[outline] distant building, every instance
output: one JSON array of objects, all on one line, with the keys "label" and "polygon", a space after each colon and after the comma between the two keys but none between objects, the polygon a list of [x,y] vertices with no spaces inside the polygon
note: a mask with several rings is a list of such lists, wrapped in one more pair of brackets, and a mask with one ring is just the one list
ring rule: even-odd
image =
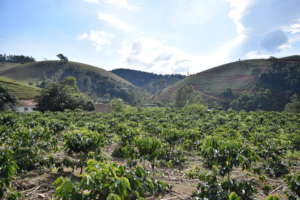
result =
[{"label": "distant building", "polygon": [[110,105],[108,104],[100,103],[96,103],[95,106],[95,112],[99,112],[106,113],[111,112],[111,110],[112,110]]},{"label": "distant building", "polygon": [[16,111],[19,112],[31,112],[35,111],[36,105],[37,107],[37,103],[32,100],[20,100],[16,108]]}]

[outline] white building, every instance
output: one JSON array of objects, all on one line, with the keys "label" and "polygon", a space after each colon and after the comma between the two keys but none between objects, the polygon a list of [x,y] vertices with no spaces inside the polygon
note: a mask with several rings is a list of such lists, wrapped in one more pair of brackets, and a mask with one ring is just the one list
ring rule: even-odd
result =
[{"label": "white building", "polygon": [[23,112],[21,113],[28,112],[33,112],[36,107],[37,103],[32,100],[21,100],[17,106],[16,109],[17,112]]}]

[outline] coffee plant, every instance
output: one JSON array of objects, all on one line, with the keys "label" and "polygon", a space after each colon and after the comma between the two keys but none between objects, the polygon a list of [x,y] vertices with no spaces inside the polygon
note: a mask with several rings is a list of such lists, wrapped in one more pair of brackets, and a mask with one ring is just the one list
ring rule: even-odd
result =
[{"label": "coffee plant", "polygon": [[54,182],[55,188],[55,195],[57,199],[67,200],[101,199],[114,199],[127,200],[144,199],[144,197],[162,195],[170,190],[170,186],[165,183],[152,178],[149,175],[142,167],[138,166],[129,170],[126,167],[117,165],[113,163],[103,163],[93,160],[89,160],[85,169],[85,172],[79,182],[74,182],[67,178],[60,177]]},{"label": "coffee plant", "polygon": [[[158,199],[170,190],[170,186],[159,180],[166,180],[180,184],[186,184],[186,179],[191,178],[192,183],[198,186],[191,198],[198,199],[222,200],[279,199],[275,196],[266,197],[271,193],[278,196],[284,200],[299,200],[299,148],[300,114],[283,112],[245,112],[210,110],[200,105],[193,105],[180,108],[135,108],[126,106],[118,112],[104,113],[91,113],[78,110],[74,111],[68,110],[64,112],[36,112],[30,113],[0,112],[0,163],[1,199],[33,199],[42,197],[44,190],[50,199],[107,199],[114,200],[143,199],[147,198]],[[37,183],[40,188],[33,192],[41,197],[34,197],[30,189],[31,185],[25,182],[32,179],[42,181]],[[280,187],[276,188],[272,182],[280,183]],[[51,186],[51,182],[58,177],[61,177]],[[40,177],[47,177],[51,178],[46,180],[40,180]],[[75,169],[80,168],[81,174]],[[203,173],[206,169],[210,172]]]}]

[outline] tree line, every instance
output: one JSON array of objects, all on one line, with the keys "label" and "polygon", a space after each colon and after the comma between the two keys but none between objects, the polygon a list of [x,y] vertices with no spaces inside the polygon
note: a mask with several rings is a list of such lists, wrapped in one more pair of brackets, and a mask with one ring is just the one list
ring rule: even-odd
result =
[{"label": "tree line", "polygon": [[35,59],[32,57],[21,55],[12,55],[0,54],[0,62],[16,63],[20,63],[22,64],[31,62],[35,62]]}]

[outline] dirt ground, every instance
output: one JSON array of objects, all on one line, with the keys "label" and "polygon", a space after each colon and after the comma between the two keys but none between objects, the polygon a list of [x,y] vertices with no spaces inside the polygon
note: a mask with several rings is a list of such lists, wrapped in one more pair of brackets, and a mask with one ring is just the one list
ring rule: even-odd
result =
[{"label": "dirt ground", "polygon": [[[13,183],[17,190],[21,192],[24,200],[49,200],[53,199],[54,189],[52,183],[60,176],[64,176],[68,177],[72,180],[78,179],[80,173],[79,169],[74,171],[73,173],[71,169],[65,168],[63,174],[59,173],[55,171],[42,171],[38,170],[32,171],[22,176],[17,178]],[[187,200],[191,199],[191,195],[196,188],[199,181],[195,179],[190,179],[186,176],[186,172],[190,170],[195,166],[202,167],[202,163],[200,158],[195,155],[191,156],[191,154],[187,159],[185,165],[182,169],[170,168],[155,168],[155,177],[172,185],[172,191],[168,194],[163,197],[150,197],[146,199],[151,200]],[[277,195],[283,197],[284,184],[282,180],[266,178],[265,183],[271,186],[270,194]],[[235,169],[232,173],[232,177],[240,179],[247,179],[251,178],[256,180],[256,182],[260,182],[259,177],[252,174],[247,174],[247,172],[242,172],[241,169]],[[126,164],[123,160],[111,158],[111,154],[115,146],[113,145],[105,148],[105,153],[114,161],[120,164]],[[264,199],[268,195],[259,189],[255,199]],[[150,167],[146,165],[146,169],[147,167],[150,171]]]}]

